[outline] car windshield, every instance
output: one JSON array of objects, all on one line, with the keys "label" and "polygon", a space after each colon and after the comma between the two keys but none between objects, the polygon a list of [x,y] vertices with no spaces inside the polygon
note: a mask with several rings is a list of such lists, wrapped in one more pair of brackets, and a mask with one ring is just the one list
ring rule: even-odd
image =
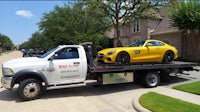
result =
[{"label": "car windshield", "polygon": [[55,48],[54,48],[44,54],[38,57],[40,58],[44,58],[53,52],[57,49],[59,48],[57,47]]},{"label": "car windshield", "polygon": [[144,41],[138,41],[133,43],[127,46],[131,47],[137,47],[144,46],[142,45],[146,42]]}]

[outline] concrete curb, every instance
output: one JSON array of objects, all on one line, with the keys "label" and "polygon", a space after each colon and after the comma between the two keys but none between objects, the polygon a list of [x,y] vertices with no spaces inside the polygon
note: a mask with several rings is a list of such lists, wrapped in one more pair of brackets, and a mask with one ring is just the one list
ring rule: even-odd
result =
[{"label": "concrete curb", "polygon": [[147,93],[146,91],[145,93],[141,93],[136,95],[137,96],[133,98],[132,102],[133,108],[136,108],[134,109],[138,112],[153,112],[141,106],[139,102],[139,98],[144,94]]}]

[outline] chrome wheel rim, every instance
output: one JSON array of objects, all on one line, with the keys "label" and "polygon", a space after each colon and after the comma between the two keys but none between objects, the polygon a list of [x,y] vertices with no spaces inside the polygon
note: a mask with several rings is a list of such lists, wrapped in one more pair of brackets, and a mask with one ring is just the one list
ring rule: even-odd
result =
[{"label": "chrome wheel rim", "polygon": [[149,85],[154,86],[157,84],[158,80],[157,75],[155,74],[150,74],[146,76],[148,77],[147,78]]},{"label": "chrome wheel rim", "polygon": [[32,98],[38,95],[40,90],[40,85],[36,83],[30,83],[25,86],[23,91],[24,95],[25,96],[29,98]]}]

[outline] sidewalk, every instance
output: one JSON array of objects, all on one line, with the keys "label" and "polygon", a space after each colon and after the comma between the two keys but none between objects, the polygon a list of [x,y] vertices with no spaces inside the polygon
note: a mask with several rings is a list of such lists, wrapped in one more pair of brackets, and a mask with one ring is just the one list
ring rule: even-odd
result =
[{"label": "sidewalk", "polygon": [[[173,89],[165,87],[158,87],[152,90],[151,91],[151,92],[154,92],[164,95],[172,97],[178,99],[188,102],[195,104],[200,105],[200,95],[196,95],[194,94],[188,93]],[[144,92],[137,95],[133,100],[133,107],[139,112],[151,112],[151,111],[146,109],[139,104],[139,100],[140,96],[141,96],[146,93],[150,92],[150,91],[145,91]]]}]

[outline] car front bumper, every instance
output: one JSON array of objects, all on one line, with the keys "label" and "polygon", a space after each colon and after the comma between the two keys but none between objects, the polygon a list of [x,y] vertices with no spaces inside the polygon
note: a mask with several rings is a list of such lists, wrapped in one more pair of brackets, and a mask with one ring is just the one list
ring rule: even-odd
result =
[{"label": "car front bumper", "polygon": [[12,89],[11,85],[13,77],[11,77],[3,76],[1,79],[1,83],[4,88],[11,90]]},{"label": "car front bumper", "polygon": [[99,61],[104,61],[102,62],[107,63],[112,64],[110,63],[115,63],[115,58],[117,58],[113,55],[107,55],[103,54],[99,54],[98,53],[97,58]]}]

